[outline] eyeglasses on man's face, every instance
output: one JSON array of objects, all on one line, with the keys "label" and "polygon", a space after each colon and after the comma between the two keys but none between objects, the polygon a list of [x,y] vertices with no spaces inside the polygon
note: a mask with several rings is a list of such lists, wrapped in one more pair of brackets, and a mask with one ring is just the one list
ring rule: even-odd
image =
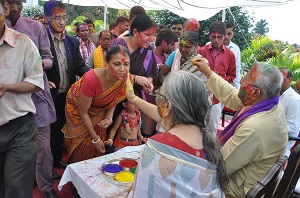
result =
[{"label": "eyeglasses on man's face", "polygon": [[61,16],[57,16],[51,17],[51,20],[53,20],[57,22],[66,21],[70,18],[69,17],[68,15],[65,15]]}]

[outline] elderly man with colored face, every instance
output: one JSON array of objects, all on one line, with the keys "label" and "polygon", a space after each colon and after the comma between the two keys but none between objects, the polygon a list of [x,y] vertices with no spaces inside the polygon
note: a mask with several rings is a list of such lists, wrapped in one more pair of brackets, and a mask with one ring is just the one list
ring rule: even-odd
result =
[{"label": "elderly man with colored face", "polygon": [[81,76],[90,69],[85,64],[79,50],[79,40],[64,33],[66,24],[68,17],[64,4],[59,1],[47,1],[44,6],[45,19],[49,26],[47,31],[50,42],[51,50],[53,57],[53,67],[47,70],[46,73],[49,81],[55,84],[54,85],[51,90],[51,94],[55,105],[57,121],[51,125],[51,149],[53,156],[53,166],[63,168],[64,168],[68,165],[61,161],[62,157],[62,146],[64,135],[61,131],[62,128],[65,123],[65,107],[66,95],[70,87],[76,80],[76,75]]},{"label": "elderly man with colored face", "polygon": [[[231,84],[236,77],[236,65],[235,56],[233,52],[224,46],[223,42],[225,38],[226,30],[225,24],[222,22],[216,21],[211,24],[209,28],[209,32],[210,44],[201,47],[198,53],[205,57],[208,60],[210,68],[216,73]],[[216,137],[217,130],[223,106],[217,98],[213,96],[213,103],[208,124],[208,130]]]},{"label": "elderly man with colored face", "polygon": [[17,197],[19,198],[32,197],[32,192],[35,175],[36,162],[37,158],[37,149],[36,142],[37,130],[34,116],[36,109],[31,97],[32,93],[44,89],[42,61],[38,50],[36,46],[29,37],[7,27],[4,22],[4,17],[9,15],[9,4],[3,0],[0,0],[0,91],[0,197],[13,198]]},{"label": "elderly man with colored face", "polygon": [[106,30],[102,30],[99,34],[98,42],[98,46],[92,54],[88,57],[86,61],[86,65],[90,68],[102,68],[106,66],[106,59],[105,59],[107,51],[108,51],[110,43],[111,43],[112,39],[112,34],[110,31]]},{"label": "elderly man with colored face", "polygon": [[199,59],[193,61],[197,68],[207,76],[208,80],[206,86],[223,104],[232,109],[237,110],[236,115],[228,126],[224,130],[221,134],[219,139],[224,145],[221,149],[226,165],[229,174],[230,180],[228,191],[225,197],[244,197],[248,191],[266,172],[285,150],[288,139],[288,134],[287,125],[282,105],[279,104],[279,95],[282,82],[282,76],[279,69],[267,64],[256,62],[253,67],[241,81],[241,86],[239,90],[223,79],[210,68],[205,59]]}]

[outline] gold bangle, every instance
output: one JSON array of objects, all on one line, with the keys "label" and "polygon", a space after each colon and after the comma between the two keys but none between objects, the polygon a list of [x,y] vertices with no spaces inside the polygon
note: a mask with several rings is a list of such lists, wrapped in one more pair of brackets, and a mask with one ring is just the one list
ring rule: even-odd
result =
[{"label": "gold bangle", "polygon": [[109,141],[113,143],[113,140],[111,139],[107,139],[107,141]]},{"label": "gold bangle", "polygon": [[133,104],[135,104],[135,101],[140,97],[136,96],[133,101]]},{"label": "gold bangle", "polygon": [[92,143],[95,144],[99,143],[100,141],[100,137],[99,135],[97,141],[94,141],[94,139],[92,139]]}]

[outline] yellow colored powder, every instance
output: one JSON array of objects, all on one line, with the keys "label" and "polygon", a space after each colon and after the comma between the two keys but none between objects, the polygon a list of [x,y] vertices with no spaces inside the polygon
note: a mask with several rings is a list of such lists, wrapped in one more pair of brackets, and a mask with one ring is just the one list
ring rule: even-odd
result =
[{"label": "yellow colored powder", "polygon": [[115,175],[115,179],[120,182],[133,182],[134,180],[134,174],[130,172],[123,172],[125,171],[118,173]]}]

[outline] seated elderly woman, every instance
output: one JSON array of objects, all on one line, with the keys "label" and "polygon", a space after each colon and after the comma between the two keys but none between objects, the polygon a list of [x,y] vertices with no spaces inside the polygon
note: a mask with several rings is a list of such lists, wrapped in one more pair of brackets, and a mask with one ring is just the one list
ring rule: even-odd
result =
[{"label": "seated elderly woman", "polygon": [[159,80],[162,82],[167,74],[171,71],[175,71],[182,70],[187,71],[194,74],[199,77],[204,77],[203,81],[204,80],[206,80],[205,76],[200,72],[198,71],[197,67],[192,64],[192,60],[203,56],[197,54],[196,49],[196,48],[198,44],[198,34],[195,32],[190,30],[186,30],[182,35],[179,42],[179,49],[176,50],[171,53],[165,63],[162,67],[159,73]]},{"label": "seated elderly woman", "polygon": [[207,114],[210,105],[208,101],[206,88],[203,82],[193,74],[183,71],[177,71],[170,74],[166,77],[161,88],[156,91],[156,106],[141,99],[134,94],[133,87],[128,79],[126,90],[127,99],[135,104],[138,108],[165,128],[168,129],[166,133],[155,135],[148,139],[146,147],[142,153],[135,178],[135,183],[131,190],[130,195],[136,197],[145,197],[148,195],[155,197],[224,197],[223,191],[227,189],[228,178],[221,153],[210,133],[206,130]]}]

